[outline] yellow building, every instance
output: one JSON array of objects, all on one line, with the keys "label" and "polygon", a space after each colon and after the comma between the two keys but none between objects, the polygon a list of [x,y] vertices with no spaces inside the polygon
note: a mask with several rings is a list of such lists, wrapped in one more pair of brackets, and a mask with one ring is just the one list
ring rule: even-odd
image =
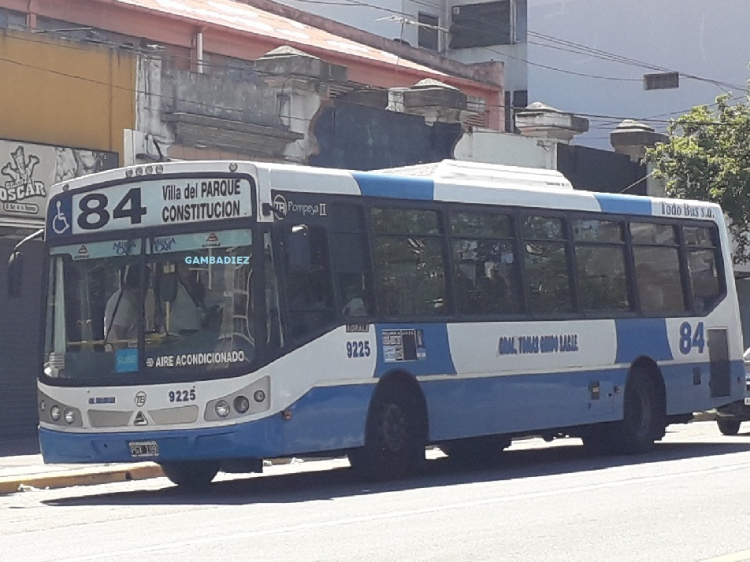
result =
[{"label": "yellow building", "polygon": [[[135,89],[137,64],[135,56],[120,49],[50,38],[42,34],[0,29],[0,265],[3,272],[13,245],[42,226],[48,190],[54,182],[117,166],[123,161],[123,130],[135,128]],[[25,247],[25,286],[21,299],[11,300],[7,296],[5,275],[0,275],[0,382],[4,389],[0,401],[0,439],[28,435],[36,428],[36,377],[38,373],[44,308],[41,301],[43,280],[43,255],[41,241]]]}]

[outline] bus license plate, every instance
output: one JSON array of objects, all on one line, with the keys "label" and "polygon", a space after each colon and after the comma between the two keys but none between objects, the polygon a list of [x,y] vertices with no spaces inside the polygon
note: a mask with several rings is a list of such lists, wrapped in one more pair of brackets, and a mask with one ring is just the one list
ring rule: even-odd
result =
[{"label": "bus license plate", "polygon": [[158,457],[159,455],[158,445],[156,441],[135,441],[128,443],[131,456],[137,458]]}]

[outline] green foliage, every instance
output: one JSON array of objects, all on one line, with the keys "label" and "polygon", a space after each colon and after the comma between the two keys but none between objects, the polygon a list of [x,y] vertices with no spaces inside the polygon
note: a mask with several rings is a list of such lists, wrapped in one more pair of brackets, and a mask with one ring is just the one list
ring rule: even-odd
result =
[{"label": "green foliage", "polygon": [[654,163],[656,169],[654,175],[666,179],[666,193],[672,197],[710,201],[721,205],[730,222],[729,227],[737,242],[736,263],[750,263],[750,98],[730,105],[730,95],[724,94],[716,99],[715,108],[704,105],[694,107],[686,114],[671,122],[668,128],[669,140],[647,150],[645,161]]}]

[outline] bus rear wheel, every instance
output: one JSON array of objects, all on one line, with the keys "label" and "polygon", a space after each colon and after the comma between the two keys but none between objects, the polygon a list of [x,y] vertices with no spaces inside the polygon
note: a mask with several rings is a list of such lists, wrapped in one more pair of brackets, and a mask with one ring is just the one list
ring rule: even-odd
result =
[{"label": "bus rear wheel", "polygon": [[721,433],[728,436],[736,435],[739,431],[741,423],[741,420],[731,419],[726,419],[718,418],[717,423],[718,427]]},{"label": "bus rear wheel", "polygon": [[666,425],[666,417],[664,397],[656,377],[641,369],[636,369],[631,374],[627,382],[625,390],[623,419],[618,422],[594,426],[583,438],[585,445],[596,452],[623,454],[637,454],[647,452],[653,448],[655,441],[663,438]]},{"label": "bus rear wheel", "polygon": [[161,464],[162,471],[169,480],[180,487],[194,489],[206,486],[210,483],[219,471],[219,463],[211,461],[191,461],[189,462],[183,462],[167,463]]},{"label": "bus rear wheel", "polygon": [[389,480],[405,477],[416,473],[423,467],[425,459],[426,431],[426,418],[423,403],[418,392],[403,384],[387,384],[377,389],[370,406],[366,426],[364,447],[349,452],[350,464],[357,474],[369,480]]}]

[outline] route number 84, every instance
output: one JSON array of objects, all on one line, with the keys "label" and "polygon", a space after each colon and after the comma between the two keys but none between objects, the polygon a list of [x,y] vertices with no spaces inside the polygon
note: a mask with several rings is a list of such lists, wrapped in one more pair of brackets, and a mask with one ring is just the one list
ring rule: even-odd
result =
[{"label": "route number 84", "polygon": [[703,353],[705,345],[704,326],[704,322],[698,322],[694,330],[689,322],[684,322],[680,325],[679,332],[680,336],[679,343],[679,347],[682,354],[687,354],[691,352],[694,347],[698,347],[698,353]]},{"label": "route number 84", "polygon": [[[92,193],[83,197],[79,202],[80,213],[77,219],[78,226],[85,230],[95,230],[103,227],[110,221],[110,214],[107,209],[109,202],[107,195],[100,193]],[[113,209],[111,217],[115,219],[130,218],[130,224],[140,224],[147,211],[141,204],[141,190],[137,186],[129,190]]]}]

